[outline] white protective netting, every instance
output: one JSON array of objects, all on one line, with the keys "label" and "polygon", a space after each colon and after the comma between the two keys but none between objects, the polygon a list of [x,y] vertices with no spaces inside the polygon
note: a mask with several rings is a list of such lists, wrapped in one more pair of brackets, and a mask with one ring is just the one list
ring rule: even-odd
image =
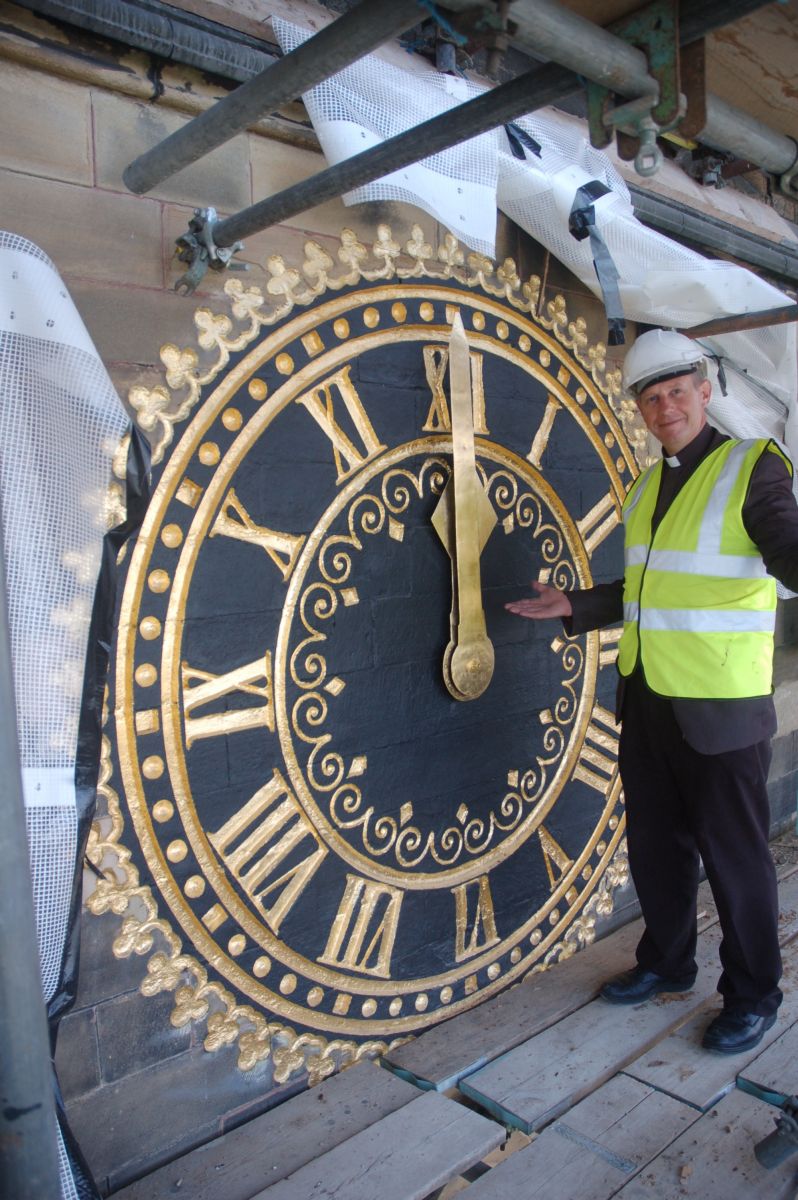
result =
[{"label": "white protective netting", "polygon": [[74,765],[88,629],[106,519],[106,502],[111,456],[129,421],[79,316],[53,265],[38,247],[12,234],[0,232],[0,467],[10,628],[23,781],[33,866],[45,999],[50,1000],[59,973],[66,915],[61,900],[69,894],[75,864]]},{"label": "white protective netting", "polygon": [[[112,456],[128,424],[126,414],[73,303],[53,264],[37,246],[14,234],[0,231],[0,473],[11,645],[23,785],[44,998],[48,1002],[56,991],[64,952],[76,859],[78,823],[74,780],[77,734],[90,616],[107,520],[106,505]],[[63,1196],[75,1196],[74,1184],[61,1152]]]},{"label": "white protective netting", "polygon": [[[422,78],[369,55],[306,93],[303,98],[328,162],[334,164],[446,112],[479,95],[483,89],[463,79],[437,73]],[[394,172],[365,187],[353,190],[344,197],[347,205],[376,200],[393,200],[421,206],[472,248],[492,257],[494,251],[498,138],[505,135],[495,130]],[[310,36],[310,32],[276,17],[272,23],[283,50],[289,53]]]},{"label": "white protective netting", "polygon": [[[784,306],[790,298],[746,268],[728,262],[711,260],[647,227],[636,218],[627,185],[608,155],[590,146],[581,121],[549,108],[515,121],[540,145],[540,156],[528,151],[524,160],[513,157],[503,130],[481,137],[344,196],[345,203],[390,199],[410,201],[442,222],[468,246],[494,257],[497,207],[544,246],[598,296],[600,292],[589,239],[576,240],[567,225],[577,190],[596,179],[611,191],[594,202],[595,218],[619,275],[619,289],[625,316],[633,321],[686,329],[720,317]],[[303,98],[328,160],[333,164],[453,106],[452,79],[431,69],[423,74],[402,70],[371,54],[305,94]],[[798,418],[795,407],[798,378],[797,330],[792,324],[705,340],[707,350],[723,358],[727,395],[715,382],[709,411],[715,426],[735,436],[774,436],[785,443],[793,459],[798,462]],[[272,26],[286,53],[311,36],[309,31],[275,17]],[[485,90],[480,85],[458,81],[463,101]]]},{"label": "white protective netting", "polygon": [[597,287],[589,241],[577,241],[568,231],[568,219],[577,189],[596,178],[611,190],[594,203],[596,220],[618,271],[625,314],[631,320],[688,327],[717,317],[719,307],[733,297],[736,312],[761,310],[787,302],[783,294],[751,272],[730,262],[707,260],[694,251],[641,224],[635,216],[628,188],[609,156],[591,146],[576,118],[547,109],[516,121],[541,145],[541,155],[519,160],[501,146],[497,206],[545,246],[578,277],[596,292]]},{"label": "white protective netting", "polygon": [[79,1200],[78,1191],[73,1176],[68,1154],[60,1128],[57,1128],[58,1152],[58,1157],[62,1195],[61,1200]]}]

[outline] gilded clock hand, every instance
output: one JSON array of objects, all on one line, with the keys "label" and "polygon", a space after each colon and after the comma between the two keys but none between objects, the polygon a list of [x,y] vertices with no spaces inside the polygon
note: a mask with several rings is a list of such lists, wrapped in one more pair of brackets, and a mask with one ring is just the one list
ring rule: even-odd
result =
[{"label": "gilded clock hand", "polygon": [[488,687],[494,668],[494,649],[487,635],[481,592],[480,555],[497,519],[476,472],[469,350],[461,318],[457,313],[452,324],[449,354],[450,392],[453,452],[453,474],[433,515],[433,523],[452,560],[452,593],[451,638],[444,656],[443,670],[446,687],[457,700],[475,699]]}]

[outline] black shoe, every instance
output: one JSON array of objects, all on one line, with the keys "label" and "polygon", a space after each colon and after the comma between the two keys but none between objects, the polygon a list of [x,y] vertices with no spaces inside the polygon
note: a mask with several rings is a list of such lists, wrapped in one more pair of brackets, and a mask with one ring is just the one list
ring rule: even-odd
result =
[{"label": "black shoe", "polygon": [[646,1001],[658,993],[676,993],[689,991],[694,985],[695,977],[676,979],[669,979],[637,966],[635,968],[618,976],[604,984],[599,993],[603,999],[616,1004],[637,1004]]},{"label": "black shoe", "polygon": [[773,1026],[776,1020],[776,1013],[765,1017],[758,1014],[723,1010],[708,1026],[701,1041],[703,1048],[719,1053],[732,1054],[742,1052],[756,1047],[762,1039],[765,1032]]}]

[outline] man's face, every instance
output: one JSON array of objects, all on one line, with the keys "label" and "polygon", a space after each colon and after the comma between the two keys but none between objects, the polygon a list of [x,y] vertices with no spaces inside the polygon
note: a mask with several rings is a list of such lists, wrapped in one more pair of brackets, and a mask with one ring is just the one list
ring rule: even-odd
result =
[{"label": "man's face", "polygon": [[706,423],[706,409],[711,393],[711,386],[708,380],[699,381],[695,372],[649,385],[637,396],[637,404],[648,430],[662,445],[667,455],[675,455],[695,438]]}]

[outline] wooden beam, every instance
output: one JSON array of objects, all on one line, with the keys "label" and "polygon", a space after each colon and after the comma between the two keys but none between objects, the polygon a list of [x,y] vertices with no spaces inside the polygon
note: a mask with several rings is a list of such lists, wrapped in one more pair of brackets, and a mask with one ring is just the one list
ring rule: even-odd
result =
[{"label": "wooden beam", "polygon": [[788,306],[718,319],[684,330],[686,335],[693,338],[708,337],[728,333],[737,332],[783,324],[798,320],[798,303],[793,303]]},{"label": "wooden beam", "polygon": [[[504,1141],[507,1136],[502,1126],[437,1093],[425,1093],[372,1126],[315,1159],[286,1179],[253,1194],[251,1200],[301,1200],[312,1197],[316,1200],[375,1200],[423,1200],[480,1161]],[[264,1185],[270,1182],[265,1170]]]}]

